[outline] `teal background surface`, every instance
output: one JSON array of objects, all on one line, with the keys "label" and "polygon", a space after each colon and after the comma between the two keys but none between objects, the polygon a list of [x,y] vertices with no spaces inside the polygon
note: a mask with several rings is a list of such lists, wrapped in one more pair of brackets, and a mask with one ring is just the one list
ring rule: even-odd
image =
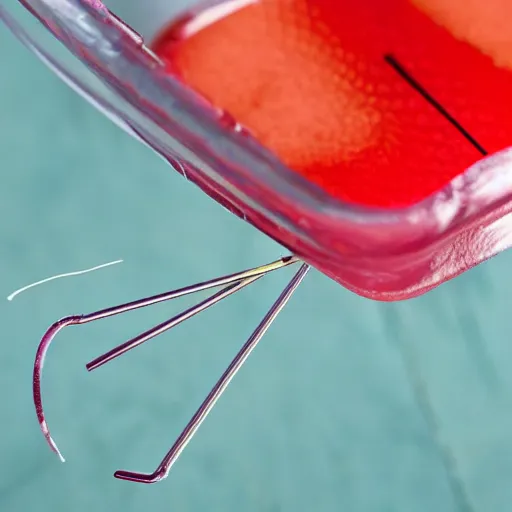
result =
[{"label": "teal background surface", "polygon": [[[53,321],[68,314],[88,312],[270,261],[285,253],[282,248],[222,209],[140,144],[121,131],[63,84],[0,26],[0,399],[0,511],[114,511],[331,512],[508,512],[512,505],[512,388],[509,298],[512,256],[506,253],[420,298],[399,304],[381,304],[357,297],[313,270],[162,484],[146,486],[114,480],[115,469],[153,470],[209,389],[291,276],[291,268],[272,275],[214,308],[89,375],[83,365],[106,350],[196,302],[191,297],[61,332],[49,353],[43,386],[48,423],[68,462],[62,465],[48,449],[38,428],[31,397],[32,364],[40,336]],[[54,281],[28,291],[9,302],[5,298],[17,288],[53,275],[86,268],[122,258],[124,263],[86,275]]]}]

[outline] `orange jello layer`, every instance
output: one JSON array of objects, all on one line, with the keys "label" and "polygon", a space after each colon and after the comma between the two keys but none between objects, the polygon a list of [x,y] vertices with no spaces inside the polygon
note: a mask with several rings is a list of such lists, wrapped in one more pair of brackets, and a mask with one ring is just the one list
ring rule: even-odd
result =
[{"label": "orange jello layer", "polygon": [[[410,205],[437,191],[487,152],[491,153],[508,146],[512,137],[512,39],[507,24],[501,23],[503,11],[501,0],[474,1],[440,0],[231,0],[169,27],[159,36],[152,49],[166,61],[170,71],[217,106],[226,110],[290,168],[339,199],[368,206],[393,207]],[[385,59],[391,56],[422,90],[412,85]]]}]

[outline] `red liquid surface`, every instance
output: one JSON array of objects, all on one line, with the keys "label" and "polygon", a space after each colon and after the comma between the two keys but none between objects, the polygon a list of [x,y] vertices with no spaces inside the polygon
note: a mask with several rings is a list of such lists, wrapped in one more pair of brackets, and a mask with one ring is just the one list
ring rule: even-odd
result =
[{"label": "red liquid surface", "polygon": [[[366,206],[397,207],[411,205],[434,193],[483,156],[483,151],[493,153],[512,144],[512,29],[512,2],[506,0],[237,0],[232,0],[175,23],[164,30],[152,48],[167,64],[168,70],[215,105],[228,112],[289,167],[336,198]],[[390,55],[428,95],[430,101],[405,79],[385,58]]]}]

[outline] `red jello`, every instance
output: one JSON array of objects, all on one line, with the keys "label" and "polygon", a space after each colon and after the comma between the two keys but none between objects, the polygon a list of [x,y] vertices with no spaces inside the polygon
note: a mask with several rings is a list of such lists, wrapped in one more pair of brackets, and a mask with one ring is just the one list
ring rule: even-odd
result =
[{"label": "red jello", "polygon": [[487,153],[492,153],[509,146],[512,138],[512,33],[504,20],[512,20],[512,4],[497,0],[485,2],[450,0],[232,0],[205,9],[166,28],[155,41],[153,49],[166,63],[168,70],[217,106],[228,112],[289,167],[334,197],[364,206],[401,207],[416,203],[440,189]]}]

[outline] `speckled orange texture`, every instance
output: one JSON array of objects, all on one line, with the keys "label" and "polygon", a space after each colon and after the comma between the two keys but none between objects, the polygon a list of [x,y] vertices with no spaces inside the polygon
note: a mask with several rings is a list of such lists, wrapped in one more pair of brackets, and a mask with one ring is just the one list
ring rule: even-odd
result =
[{"label": "speckled orange texture", "polygon": [[497,65],[512,69],[512,32],[511,28],[512,16],[512,1],[508,0],[412,0],[413,3],[430,16],[434,20],[446,28],[458,38],[471,44],[493,59]]},{"label": "speckled orange texture", "polygon": [[192,23],[172,26],[155,41],[154,50],[168,62],[169,70],[218,106],[228,111],[263,144],[274,152],[291,168],[336,197],[354,203],[385,207],[405,206],[417,202],[439,189],[482,156],[461,134],[385,62],[384,55],[391,54],[458,120],[487,151],[493,152],[508,146],[512,137],[512,73],[507,69],[497,67],[492,59],[473,46],[456,37],[408,0],[261,0],[249,4],[191,33]]}]

